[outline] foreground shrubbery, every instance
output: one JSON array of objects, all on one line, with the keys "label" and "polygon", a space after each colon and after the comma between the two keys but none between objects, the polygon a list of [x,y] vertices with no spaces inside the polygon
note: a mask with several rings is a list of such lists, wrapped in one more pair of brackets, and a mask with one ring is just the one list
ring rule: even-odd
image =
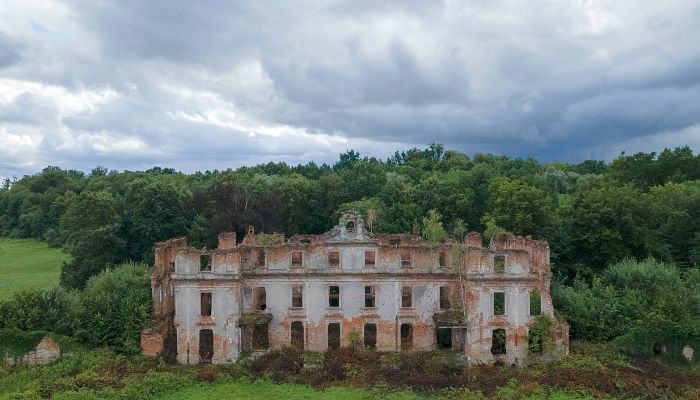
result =
[{"label": "foreground shrubbery", "polygon": [[69,291],[59,287],[45,290],[29,290],[20,292],[8,301],[0,302],[0,328],[12,328],[27,331],[45,331],[71,336],[83,343],[93,346],[107,345],[124,354],[137,354],[140,350],[139,333],[148,325],[152,312],[150,286],[150,268],[141,264],[127,263],[115,268],[106,270],[89,280],[84,291]]},{"label": "foreground shrubbery", "polygon": [[522,368],[507,366],[474,366],[464,369],[452,353],[384,354],[354,349],[343,349],[325,354],[303,353],[290,349],[275,351],[255,360],[245,359],[234,365],[220,366],[205,365],[199,366],[170,365],[154,359],[119,355],[105,348],[90,351],[74,348],[59,360],[47,366],[0,368],[0,399],[166,399],[228,398],[369,399],[381,398],[404,399],[436,398],[449,399],[580,399],[606,398],[667,399],[692,399],[700,397],[700,370],[668,368],[650,358],[630,363],[608,345],[580,345],[574,343],[572,356],[556,362]]},{"label": "foreground shrubbery", "polygon": [[571,333],[574,338],[595,341],[605,341],[614,339],[617,345],[630,354],[649,355],[661,353],[667,358],[681,361],[681,349],[686,345],[700,350],[700,270],[693,268],[682,273],[673,265],[648,259],[644,261],[627,260],[609,266],[600,276],[596,276],[590,285],[580,282],[571,287],[554,285],[553,292],[556,309],[565,315],[571,327]]}]

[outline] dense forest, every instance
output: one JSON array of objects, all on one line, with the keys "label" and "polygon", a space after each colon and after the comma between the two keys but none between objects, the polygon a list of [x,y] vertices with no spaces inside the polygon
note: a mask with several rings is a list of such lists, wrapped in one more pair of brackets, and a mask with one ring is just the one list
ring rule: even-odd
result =
[{"label": "dense forest", "polygon": [[572,164],[480,154],[470,157],[437,144],[397,153],[385,160],[365,157],[350,149],[332,165],[270,163],[252,167],[187,174],[159,166],[143,172],[118,172],[99,167],[88,173],[49,166],[36,175],[5,181],[0,191],[0,236],[40,238],[71,253],[73,259],[62,267],[61,284],[66,289],[83,289],[90,278],[110,267],[126,262],[152,262],[153,243],[184,234],[194,247],[215,247],[217,233],[236,230],[240,238],[250,224],[259,232],[318,233],[331,229],[341,211],[357,210],[370,220],[373,232],[421,232],[421,222],[428,216],[442,224],[447,233],[460,237],[469,231],[481,231],[488,237],[506,231],[549,241],[551,247],[556,307],[570,320],[573,338],[607,340],[627,335],[633,345],[658,343],[660,334],[670,341],[697,343],[700,334],[700,158],[689,147],[665,149],[659,153],[622,154],[610,163],[592,160]]}]

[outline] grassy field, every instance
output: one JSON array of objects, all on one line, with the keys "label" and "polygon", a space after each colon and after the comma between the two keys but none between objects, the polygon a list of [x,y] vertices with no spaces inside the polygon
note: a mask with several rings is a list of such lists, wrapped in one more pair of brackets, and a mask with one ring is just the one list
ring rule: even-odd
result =
[{"label": "grassy field", "polygon": [[0,299],[8,298],[17,291],[29,288],[43,288],[57,285],[60,273],[60,267],[63,261],[69,260],[69,256],[60,249],[50,248],[46,243],[32,239],[12,239],[0,237]]}]

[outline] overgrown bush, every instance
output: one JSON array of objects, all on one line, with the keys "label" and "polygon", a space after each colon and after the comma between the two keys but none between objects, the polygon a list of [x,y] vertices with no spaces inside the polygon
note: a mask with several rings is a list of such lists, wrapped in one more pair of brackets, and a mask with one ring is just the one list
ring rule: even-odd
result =
[{"label": "overgrown bush", "polygon": [[76,334],[79,340],[93,346],[107,345],[122,353],[129,354],[136,354],[140,352],[140,333],[149,324],[152,313],[152,302],[150,288],[150,269],[142,264],[127,263],[112,269],[106,270],[89,280],[82,294],[82,310]]},{"label": "overgrown bush", "polygon": [[8,301],[0,302],[0,328],[14,328],[29,331],[48,331],[66,335],[73,335],[81,310],[80,294],[76,291],[68,291],[60,286],[49,289],[35,289],[25,290],[17,293]]}]

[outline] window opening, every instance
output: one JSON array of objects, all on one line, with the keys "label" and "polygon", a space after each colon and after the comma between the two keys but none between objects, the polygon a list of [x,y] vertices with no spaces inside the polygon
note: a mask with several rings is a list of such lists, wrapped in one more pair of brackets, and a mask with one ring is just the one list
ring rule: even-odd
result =
[{"label": "window opening", "polygon": [[299,308],[303,307],[303,285],[293,285],[292,290],[292,307]]},{"label": "window opening", "polygon": [[354,233],[355,231],[355,222],[353,221],[348,221],[346,225],[346,232],[349,233]]},{"label": "window opening", "polygon": [[340,346],[340,323],[329,323],[327,328],[328,332],[328,349],[338,349]]},{"label": "window opening", "polygon": [[541,297],[540,293],[536,291],[532,291],[531,293],[530,291],[530,315],[540,315],[541,313]]},{"label": "window opening", "polygon": [[504,315],[505,313],[505,293],[503,292],[497,292],[495,293],[494,294],[494,315]]},{"label": "window opening", "polygon": [[407,249],[403,249],[400,254],[401,262],[402,267],[410,267],[412,263],[411,262],[411,251]]},{"label": "window opening", "polygon": [[504,329],[497,329],[492,331],[492,342],[491,353],[494,355],[501,355],[506,354],[506,333]]},{"label": "window opening", "polygon": [[291,254],[291,262],[292,266],[302,266],[302,262],[303,258],[301,250],[293,250]]},{"label": "window opening", "polygon": [[201,256],[200,254],[200,271],[205,272],[211,271],[212,269],[211,261],[210,256],[206,254],[202,254]]},{"label": "window opening", "polygon": [[373,323],[369,323],[364,325],[364,346],[368,348],[375,348],[377,340],[377,325]]},{"label": "window opening", "polygon": [[375,297],[376,295],[374,286],[365,286],[364,289],[365,297],[364,304],[366,308],[370,308],[375,307]]},{"label": "window opening", "polygon": [[199,331],[199,351],[200,363],[211,363],[213,356],[213,331],[210,329],[203,329]]},{"label": "window opening", "polygon": [[303,350],[304,348],[304,327],[302,321],[293,321],[291,325],[291,346],[298,349]]},{"label": "window opening", "polygon": [[201,293],[200,296],[200,315],[203,316],[211,316],[212,308],[212,293]]},{"label": "window opening", "polygon": [[412,307],[412,286],[404,286],[403,285],[402,290],[401,306],[405,308],[409,308]]},{"label": "window opening", "polygon": [[412,324],[406,323],[400,325],[401,345],[401,350],[407,350],[413,347],[413,333]]},{"label": "window opening", "polygon": [[330,267],[337,267],[340,265],[340,261],[339,252],[337,251],[332,251],[328,253],[328,263]]},{"label": "window opening", "polygon": [[253,333],[253,349],[258,350],[268,349],[270,345],[269,342],[269,338],[268,329],[269,323],[265,323],[263,324],[254,324]]},{"label": "window opening", "polygon": [[365,267],[374,267],[375,265],[375,251],[365,251]]},{"label": "window opening", "polygon": [[503,255],[497,255],[495,256],[494,257],[494,269],[495,273],[500,274],[504,273],[505,271],[505,256]]},{"label": "window opening", "polygon": [[448,286],[441,286],[440,289],[440,300],[439,298],[440,305],[440,309],[449,309],[451,304],[450,303],[450,287]]},{"label": "window opening", "polygon": [[256,262],[256,266],[260,267],[264,267],[266,262],[266,255],[264,250],[262,249],[258,249],[257,253]]},{"label": "window opening", "polygon": [[438,349],[452,349],[452,328],[437,328],[436,332],[437,338],[437,345]]},{"label": "window opening", "polygon": [[340,291],[340,290],[339,286],[330,286],[329,289],[329,307],[335,308],[339,307]]},{"label": "window opening", "polygon": [[266,287],[256,287],[253,291],[254,300],[253,305],[253,309],[259,311],[266,310]]},{"label": "window opening", "polygon": [[442,250],[439,254],[439,266],[442,267],[446,267],[447,263],[446,262],[446,253],[443,251]]}]

